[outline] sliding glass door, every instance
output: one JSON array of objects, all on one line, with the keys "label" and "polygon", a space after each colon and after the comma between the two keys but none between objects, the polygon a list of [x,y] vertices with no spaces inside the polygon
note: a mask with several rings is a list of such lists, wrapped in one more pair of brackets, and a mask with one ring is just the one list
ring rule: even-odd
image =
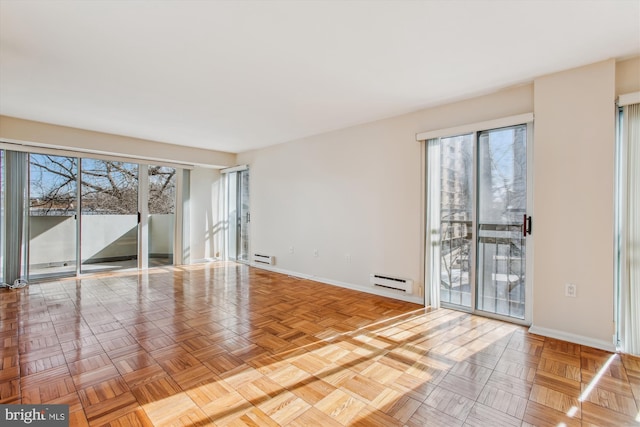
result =
[{"label": "sliding glass door", "polygon": [[245,170],[240,172],[238,177],[239,181],[238,186],[239,191],[238,198],[238,211],[239,215],[238,226],[238,231],[237,260],[249,262],[249,224],[250,220],[249,203],[249,170]]},{"label": "sliding glass door", "polygon": [[174,240],[176,205],[176,169],[164,166],[148,166],[148,267],[172,265],[174,261]]},{"label": "sliding glass door", "polygon": [[250,258],[249,253],[249,227],[250,221],[249,198],[249,169],[226,172],[227,202],[227,210],[228,224],[226,236],[227,242],[227,257],[232,260],[245,262],[249,262]]},{"label": "sliding glass door", "polygon": [[182,216],[182,193],[175,190],[182,185],[183,170],[168,166],[140,164],[131,162],[60,155],[50,149],[48,153],[0,150],[0,277],[3,281],[21,278],[36,279],[127,268],[143,268],[173,264],[176,244],[182,243],[182,227],[176,227],[176,215]]},{"label": "sliding glass door", "polygon": [[427,277],[438,289],[431,295],[439,295],[438,302],[444,306],[520,320],[526,320],[526,296],[527,236],[531,231],[531,218],[527,216],[528,186],[527,125],[514,126],[428,140],[428,225],[429,235],[427,264],[430,271]]},{"label": "sliding glass door", "polygon": [[133,163],[91,159],[83,158],[81,164],[81,272],[128,268],[137,268],[138,250],[138,165]]},{"label": "sliding glass door", "polygon": [[525,289],[527,213],[527,172],[526,125],[481,132],[478,139],[477,234],[477,310],[523,319],[525,315]]},{"label": "sliding glass door", "polygon": [[471,307],[471,284],[473,279],[471,259],[473,243],[472,221],[473,215],[473,165],[474,157],[473,152],[474,142],[473,135],[462,135],[440,139],[440,208],[439,217],[441,230],[439,243],[441,256],[440,273],[441,301],[448,304],[469,308]]},{"label": "sliding glass door", "polygon": [[67,276],[76,274],[77,238],[77,181],[78,159],[74,157],[70,157],[39,154],[29,154],[29,247],[29,279],[51,276]]}]

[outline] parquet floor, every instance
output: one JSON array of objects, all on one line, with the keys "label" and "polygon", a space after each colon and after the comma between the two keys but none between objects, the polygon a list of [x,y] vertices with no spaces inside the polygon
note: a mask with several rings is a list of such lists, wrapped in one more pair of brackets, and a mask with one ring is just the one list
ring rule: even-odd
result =
[{"label": "parquet floor", "polygon": [[444,309],[432,311],[419,306],[228,263],[211,264],[157,269],[142,273],[113,273],[30,285],[26,289],[0,292],[2,351],[0,362],[0,403],[57,403],[70,405],[71,425],[285,426],[559,426],[640,426],[640,359],[528,334],[526,328]]}]

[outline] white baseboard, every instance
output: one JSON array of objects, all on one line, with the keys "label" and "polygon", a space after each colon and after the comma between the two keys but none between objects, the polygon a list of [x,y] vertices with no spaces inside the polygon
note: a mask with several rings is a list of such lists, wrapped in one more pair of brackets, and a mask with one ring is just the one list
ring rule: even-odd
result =
[{"label": "white baseboard", "polygon": [[371,287],[357,285],[353,284],[320,277],[292,271],[287,270],[264,264],[250,263],[252,267],[258,268],[286,275],[314,281],[330,285],[358,291],[408,302],[415,303],[424,306],[424,299],[420,296],[408,294],[402,294]]},{"label": "white baseboard", "polygon": [[575,334],[564,331],[541,327],[533,325],[528,329],[530,333],[574,343],[612,352],[616,351],[615,345],[611,342]]},{"label": "white baseboard", "polygon": [[198,264],[212,262],[220,261],[220,259],[218,258],[204,258],[202,259],[192,260],[188,263],[191,264]]}]

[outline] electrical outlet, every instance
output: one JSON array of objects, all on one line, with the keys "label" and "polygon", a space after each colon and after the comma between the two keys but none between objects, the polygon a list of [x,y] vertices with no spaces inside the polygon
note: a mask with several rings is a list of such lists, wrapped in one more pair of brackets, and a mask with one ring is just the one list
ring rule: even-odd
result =
[{"label": "electrical outlet", "polygon": [[313,254],[314,257],[319,257],[319,253],[318,249],[314,249]]},{"label": "electrical outlet", "polygon": [[565,296],[568,297],[576,297],[577,295],[577,286],[574,284],[569,283],[565,284]]},{"label": "electrical outlet", "polygon": [[348,263],[352,262],[351,261],[351,256],[350,254],[346,254],[345,257],[345,261]]},{"label": "electrical outlet", "polygon": [[289,252],[290,254],[294,254],[295,250],[294,246],[290,246],[289,248]]}]

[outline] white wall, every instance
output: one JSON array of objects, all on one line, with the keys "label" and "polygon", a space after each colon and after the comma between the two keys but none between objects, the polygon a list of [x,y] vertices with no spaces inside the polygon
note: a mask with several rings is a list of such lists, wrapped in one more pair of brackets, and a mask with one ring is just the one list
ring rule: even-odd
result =
[{"label": "white wall", "polygon": [[[123,256],[132,256],[137,254],[137,215],[85,215],[82,220],[82,233],[84,237],[82,241],[83,259],[89,259],[94,257],[100,259]],[[29,261],[31,265],[59,264],[76,260],[76,220],[72,217],[44,216],[31,216],[29,225],[30,237],[30,250]]]},{"label": "white wall", "polygon": [[[250,164],[251,200],[251,251],[276,256],[276,268],[287,272],[360,289],[373,290],[368,283],[370,273],[378,273],[414,279],[416,300],[423,301],[423,232],[422,215],[424,195],[421,144],[415,140],[416,133],[486,120],[533,111],[532,85],[524,85],[494,94],[312,137],[238,155],[238,164]],[[317,248],[319,257],[313,256]]]},{"label": "white wall", "polygon": [[190,262],[200,262],[221,257],[223,253],[224,233],[225,222],[222,210],[223,206],[222,199],[223,193],[222,176],[218,170],[197,167],[190,172],[190,188],[189,245],[188,249]]},{"label": "white wall", "polygon": [[31,145],[49,148],[60,148],[98,154],[126,156],[137,159],[151,160],[159,162],[178,162],[203,166],[220,167],[232,166],[235,161],[235,154],[183,146],[80,129],[32,121],[6,116],[0,116],[0,139],[9,142],[27,143]]},{"label": "white wall", "polygon": [[173,254],[175,214],[152,214],[148,216],[149,234],[149,254],[156,254],[160,255],[169,254]]},{"label": "white wall", "polygon": [[[534,225],[536,244],[534,263],[534,305],[532,331],[605,348],[612,348],[614,328],[613,317],[614,289],[614,187],[615,165],[615,62],[611,60],[535,79],[535,133],[534,156],[535,167],[534,192]],[[566,283],[577,284],[577,298],[565,297]]]},{"label": "white wall", "polygon": [[[82,220],[83,244],[83,259],[94,257],[101,259],[106,258],[137,255],[138,247],[137,217],[133,215],[85,215]],[[59,265],[74,261],[76,257],[76,220],[71,216],[30,216],[29,230],[30,234],[30,253],[29,260],[31,265]],[[173,250],[173,234],[174,214],[154,214],[149,216],[149,254],[171,254]]]},{"label": "white wall", "polygon": [[[133,256],[137,254],[138,246],[137,217],[133,215],[85,215],[82,222],[83,236],[83,259],[94,257],[101,259],[124,256]],[[50,264],[59,265],[74,261],[76,257],[76,222],[73,217],[65,216],[30,216],[30,265],[46,265]],[[151,214],[149,218],[149,255],[156,255],[173,254],[175,214]]]},{"label": "white wall", "polygon": [[[602,348],[612,349],[613,319],[614,207],[615,95],[640,89],[640,57],[617,64],[611,60],[539,78],[531,85],[525,85],[496,93],[250,152],[238,154],[238,163],[250,164],[251,179],[252,251],[276,256],[276,269],[322,281],[357,288],[368,288],[368,273],[376,272],[410,278],[416,281],[415,294],[423,295],[423,244],[422,205],[424,198],[422,154],[414,133],[466,124],[534,111],[534,217],[533,320],[532,331]],[[564,284],[569,282],[578,285],[578,298],[564,297]]]},{"label": "white wall", "polygon": [[40,265],[52,263],[58,265],[71,261],[76,260],[76,220],[71,216],[29,216],[30,250],[29,259],[30,265]]},{"label": "white wall", "polygon": [[636,57],[620,62],[616,64],[616,95],[626,94],[633,92],[640,91],[640,57]]}]

